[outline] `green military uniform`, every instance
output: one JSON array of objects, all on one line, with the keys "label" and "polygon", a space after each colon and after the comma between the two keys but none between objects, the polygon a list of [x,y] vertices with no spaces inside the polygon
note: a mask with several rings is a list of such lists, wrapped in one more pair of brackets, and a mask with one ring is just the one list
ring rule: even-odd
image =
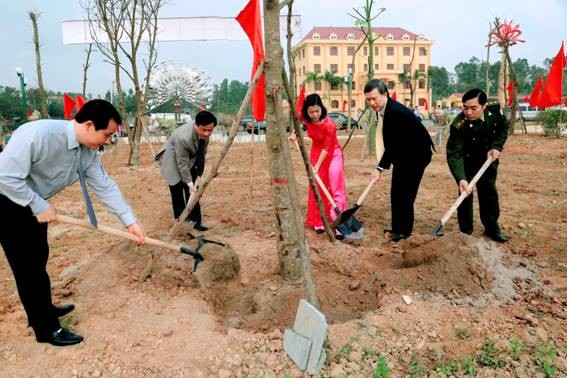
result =
[{"label": "green military uniform", "polygon": [[[501,151],[507,138],[509,123],[501,112],[499,104],[487,104],[482,118],[474,121],[466,121],[463,111],[456,116],[450,126],[450,135],[446,146],[447,160],[451,172],[458,184],[462,180],[471,181],[474,176],[485,162],[488,156],[488,151],[494,149]],[[492,236],[501,232],[498,224],[499,212],[498,194],[496,188],[496,180],[499,161],[493,162],[476,184],[479,203],[481,221],[485,228],[485,233]],[[458,208],[458,219],[460,231],[472,235],[473,227],[473,196],[471,193]]]}]

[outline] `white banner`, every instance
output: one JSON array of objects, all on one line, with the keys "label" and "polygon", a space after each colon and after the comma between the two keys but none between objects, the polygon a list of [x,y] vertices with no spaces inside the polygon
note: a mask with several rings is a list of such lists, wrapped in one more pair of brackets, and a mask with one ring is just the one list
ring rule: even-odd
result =
[{"label": "white banner", "polygon": [[[184,17],[180,18],[164,18],[158,19],[158,30],[157,41],[181,41],[230,40],[248,40],[246,35],[235,18],[229,17]],[[98,41],[104,43],[108,42],[107,36],[103,29],[98,27],[96,21],[92,21],[94,27],[91,33],[88,20],[79,20],[75,21],[62,21],[62,34],[63,44],[86,44],[95,42],[94,35]],[[292,16],[291,28],[294,37],[301,37],[301,15]],[[280,35],[285,36],[287,32],[287,16],[280,16]],[[123,37],[121,42],[128,42],[127,38]]]}]

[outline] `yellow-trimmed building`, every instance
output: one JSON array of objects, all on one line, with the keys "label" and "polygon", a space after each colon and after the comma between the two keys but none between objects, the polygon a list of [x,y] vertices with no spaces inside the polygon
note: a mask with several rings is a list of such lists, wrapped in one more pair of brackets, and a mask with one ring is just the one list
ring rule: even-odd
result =
[{"label": "yellow-trimmed building", "polygon": [[[337,85],[330,88],[328,82],[305,81],[316,72],[322,76],[327,71],[333,72],[336,76],[346,78],[350,69],[352,73],[352,96],[351,107],[354,111],[365,108],[363,89],[367,79],[369,46],[367,42],[356,51],[365,35],[358,29],[353,27],[314,27],[293,49],[298,89],[301,84],[306,83],[306,93],[318,92],[330,111],[342,111],[347,97],[347,84],[342,89]],[[427,85],[427,74],[430,63],[432,41],[419,34],[415,34],[399,27],[378,27],[372,29],[377,38],[374,43],[374,77],[381,79],[388,85],[391,97],[395,93],[398,101],[409,106],[411,102],[424,110],[426,104],[431,104],[431,92]],[[409,84],[400,82],[400,74],[405,73],[415,75],[416,69],[423,73],[421,78],[413,81],[415,90],[412,102]]]}]

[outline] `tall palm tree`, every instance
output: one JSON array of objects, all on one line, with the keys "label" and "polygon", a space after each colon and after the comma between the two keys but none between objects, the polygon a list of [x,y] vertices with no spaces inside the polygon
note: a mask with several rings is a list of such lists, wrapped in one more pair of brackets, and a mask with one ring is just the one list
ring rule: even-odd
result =
[{"label": "tall palm tree", "polygon": [[330,95],[331,87],[335,85],[341,85],[342,83],[342,78],[338,76],[333,72],[329,71],[326,71],[323,75],[322,80],[328,83],[328,88],[327,86],[328,91],[328,100],[329,102],[328,105],[330,109],[331,99]]},{"label": "tall palm tree", "polygon": [[311,82],[315,83],[319,83],[322,81],[323,77],[317,72],[312,71],[306,73],[306,77],[303,82],[304,83],[311,83]]},{"label": "tall palm tree", "polygon": [[416,69],[411,77],[411,81],[410,86],[411,95],[410,106],[413,107],[414,101],[414,96],[415,90],[419,81],[427,79],[427,76],[425,72],[420,70]]}]

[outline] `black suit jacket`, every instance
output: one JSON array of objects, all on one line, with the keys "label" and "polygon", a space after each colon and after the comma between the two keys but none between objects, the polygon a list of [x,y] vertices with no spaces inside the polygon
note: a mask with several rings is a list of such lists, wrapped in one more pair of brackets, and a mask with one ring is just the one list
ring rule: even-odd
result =
[{"label": "black suit jacket", "polygon": [[385,169],[389,169],[391,165],[416,164],[422,164],[427,165],[430,161],[432,153],[434,149],[432,140],[428,132],[419,119],[413,113],[410,109],[389,97],[384,111],[383,132],[383,137],[385,150],[378,166]]}]

